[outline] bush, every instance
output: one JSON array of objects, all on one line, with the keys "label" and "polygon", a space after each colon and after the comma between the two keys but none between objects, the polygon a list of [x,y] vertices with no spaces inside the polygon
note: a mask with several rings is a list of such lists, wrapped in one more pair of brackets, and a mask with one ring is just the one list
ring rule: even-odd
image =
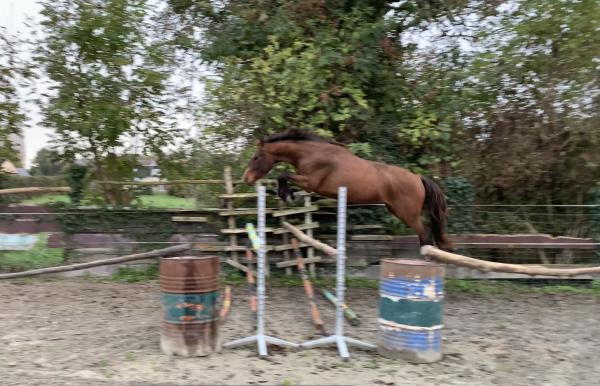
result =
[{"label": "bush", "polygon": [[67,177],[63,175],[53,176],[37,176],[27,177],[3,173],[3,177],[0,181],[0,188],[5,189],[11,188],[32,187],[57,187],[68,186]]}]

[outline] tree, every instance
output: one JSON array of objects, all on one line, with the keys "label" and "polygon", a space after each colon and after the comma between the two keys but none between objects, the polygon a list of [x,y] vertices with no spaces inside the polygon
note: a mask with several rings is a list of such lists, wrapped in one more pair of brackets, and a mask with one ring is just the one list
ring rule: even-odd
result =
[{"label": "tree", "polygon": [[19,44],[20,42],[8,36],[4,30],[0,28],[0,159],[8,159],[16,164],[20,164],[20,158],[14,145],[15,137],[21,136],[23,129],[26,125],[26,117],[22,111],[19,101],[19,97],[16,88],[19,83],[31,76],[31,72],[27,64],[23,60],[19,59]]},{"label": "tree", "polygon": [[598,75],[598,59],[600,55],[600,4],[596,1],[567,2],[556,0],[543,2],[525,0],[479,36],[483,43],[483,51],[473,57],[463,86],[468,90],[470,108],[466,111],[467,125],[472,145],[468,153],[473,155],[471,162],[465,163],[465,172],[472,176],[481,195],[492,201],[505,201],[547,204],[561,204],[584,203],[586,194],[600,178],[600,91],[600,79]]},{"label": "tree", "polygon": [[[172,60],[172,51],[156,30],[152,20],[153,3],[145,0],[62,0],[42,2],[42,24],[45,33],[35,58],[51,80],[51,95],[43,102],[44,124],[55,131],[54,145],[64,160],[72,160],[77,156],[92,160],[94,178],[103,181],[132,178],[136,157],[125,155],[132,151],[130,143],[135,142],[142,145],[141,152],[157,151],[171,144],[179,134],[175,121],[177,111],[172,102],[175,88],[170,79],[170,67]],[[121,203],[126,200],[120,190],[101,183],[106,199],[112,203]]]},{"label": "tree", "polygon": [[[218,76],[208,85],[208,105],[206,111],[209,130],[228,139],[245,140],[288,128],[307,128],[345,142],[354,142],[353,149],[363,156],[406,165],[420,172],[435,163],[447,162],[443,157],[450,157],[448,150],[440,159],[432,156],[441,149],[435,146],[419,146],[415,152],[414,133],[422,140],[429,141],[439,138],[449,141],[451,128],[445,116],[432,114],[423,101],[430,91],[416,85],[418,73],[408,65],[416,47],[402,43],[401,35],[411,29],[418,29],[424,23],[451,15],[465,7],[465,1],[408,1],[401,3],[378,0],[286,1],[213,2],[209,1],[192,2],[171,0],[171,11],[180,17],[179,29],[175,31],[173,41],[185,50],[197,50],[200,59],[211,65]],[[202,40],[185,39],[192,27],[199,29]]]},{"label": "tree", "polygon": [[66,165],[64,161],[61,160],[61,155],[55,151],[48,148],[43,148],[38,151],[33,161],[33,164],[31,170],[31,174],[34,176],[54,176],[65,172]]}]

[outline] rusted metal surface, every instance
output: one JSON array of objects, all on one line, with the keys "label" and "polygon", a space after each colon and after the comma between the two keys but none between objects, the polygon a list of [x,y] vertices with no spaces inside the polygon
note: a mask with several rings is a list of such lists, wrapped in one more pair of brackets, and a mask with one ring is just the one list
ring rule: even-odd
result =
[{"label": "rusted metal surface", "polygon": [[221,344],[219,334],[220,319],[219,294],[219,282],[220,260],[218,256],[185,257],[163,258],[160,265],[160,282],[164,315],[161,331],[160,345],[163,352],[168,355],[195,356],[204,356],[221,350]]},{"label": "rusted metal surface", "polygon": [[162,292],[175,293],[202,293],[219,290],[219,282],[220,260],[218,256],[203,256],[201,257],[188,257],[166,258],[161,259],[160,270],[160,284]]}]

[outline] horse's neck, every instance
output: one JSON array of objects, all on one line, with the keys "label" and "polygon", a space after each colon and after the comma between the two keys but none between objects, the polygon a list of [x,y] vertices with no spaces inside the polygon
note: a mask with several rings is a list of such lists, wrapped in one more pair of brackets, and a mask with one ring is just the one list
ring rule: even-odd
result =
[{"label": "horse's neck", "polygon": [[268,150],[275,158],[277,162],[283,162],[291,165],[297,167],[301,159],[305,154],[302,148],[302,143],[295,142],[289,141],[282,141],[269,144],[269,148]]}]

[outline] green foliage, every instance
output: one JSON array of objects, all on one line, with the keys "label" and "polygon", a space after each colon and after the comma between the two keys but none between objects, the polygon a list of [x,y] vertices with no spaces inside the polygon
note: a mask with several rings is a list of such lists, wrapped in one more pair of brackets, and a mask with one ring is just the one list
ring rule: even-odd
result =
[{"label": "green foliage", "polygon": [[32,176],[54,176],[60,174],[64,172],[66,168],[66,164],[60,160],[60,155],[56,151],[46,148],[42,148],[36,155],[33,161],[33,165],[31,171]]},{"label": "green foliage", "polygon": [[[600,99],[591,96],[592,90],[598,88],[597,64],[600,41],[596,36],[600,25],[600,3],[596,1],[570,1],[552,0],[543,2],[526,0],[518,3],[511,12],[501,15],[498,22],[489,26],[479,37],[484,49],[475,55],[469,65],[469,76],[462,85],[468,92],[469,109],[465,112],[469,122],[466,128],[473,144],[467,156],[471,158],[465,168],[479,193],[491,201],[567,204],[582,204],[583,196],[600,177],[600,133],[598,126]],[[568,233],[577,234],[582,230],[574,229]]]},{"label": "green foliage", "polygon": [[68,176],[68,182],[71,189],[69,193],[69,197],[72,203],[76,204],[80,203],[84,193],[85,187],[86,178],[88,170],[85,166],[77,164],[73,164],[70,169]]},{"label": "green foliage", "polygon": [[[179,133],[174,121],[178,110],[171,99],[177,91],[171,81],[173,51],[152,22],[154,4],[145,0],[96,0],[83,2],[75,0],[42,1],[42,16],[43,38],[39,41],[36,58],[37,62],[54,84],[55,93],[41,101],[44,115],[44,124],[55,131],[54,145],[64,159],[71,161],[77,156],[92,160],[94,178],[101,180],[116,180],[130,178],[135,164],[130,158],[116,154],[155,151],[166,147],[176,139]],[[105,185],[101,185],[105,198],[110,204],[126,204],[132,197]],[[142,147],[133,149],[128,148],[131,139]]]},{"label": "green foliage", "polygon": [[67,179],[64,175],[52,176],[39,176],[27,177],[3,173],[3,177],[0,181],[0,186],[2,189],[26,187],[60,187],[67,186]]},{"label": "green foliage", "polygon": [[21,136],[26,123],[26,118],[21,108],[18,95],[17,88],[22,85],[24,80],[32,76],[29,65],[23,61],[20,49],[20,42],[6,34],[4,28],[0,28],[0,160],[9,160],[18,167],[21,160],[15,148],[14,143],[15,137]]},{"label": "green foliage", "polygon": [[64,248],[47,248],[48,233],[40,233],[38,241],[32,249],[24,251],[0,251],[0,270],[12,269],[15,268],[24,270],[41,268],[58,265],[63,262],[64,256]]},{"label": "green foliage", "polygon": [[119,267],[116,273],[112,275],[112,280],[122,282],[132,283],[150,280],[157,280],[159,277],[159,264],[151,264],[144,268],[124,267]]},{"label": "green foliage", "polygon": [[444,192],[447,200],[448,206],[452,208],[449,214],[448,232],[460,234],[472,232],[475,228],[473,221],[473,216],[475,200],[475,194],[472,186],[464,177],[449,177],[444,180]]},{"label": "green foliage", "polygon": [[464,294],[488,297],[499,296],[514,296],[520,294],[524,295],[531,294],[555,294],[600,296],[600,285],[598,280],[593,280],[588,283],[576,284],[555,284],[554,282],[546,283],[524,283],[520,282],[456,279],[445,279],[445,289],[450,294]]},{"label": "green foliage", "polygon": [[600,183],[597,183],[595,187],[591,190],[590,194],[590,198],[588,202],[591,205],[596,205],[588,208],[588,215],[590,224],[592,229],[591,231],[592,235],[596,240],[600,240]]},{"label": "green foliage", "polygon": [[83,233],[113,233],[117,231],[127,237],[141,243],[141,248],[149,250],[165,247],[160,242],[166,242],[175,231],[175,227],[171,219],[171,214],[167,212],[152,210],[129,209],[118,207],[114,208],[102,207],[91,210],[85,209],[68,204],[57,202],[52,205],[62,229],[66,234]]},{"label": "green foliage", "polygon": [[71,203],[70,199],[68,195],[60,195],[44,195],[35,197],[20,201],[19,204],[22,205],[45,205],[58,202],[65,203]]}]

